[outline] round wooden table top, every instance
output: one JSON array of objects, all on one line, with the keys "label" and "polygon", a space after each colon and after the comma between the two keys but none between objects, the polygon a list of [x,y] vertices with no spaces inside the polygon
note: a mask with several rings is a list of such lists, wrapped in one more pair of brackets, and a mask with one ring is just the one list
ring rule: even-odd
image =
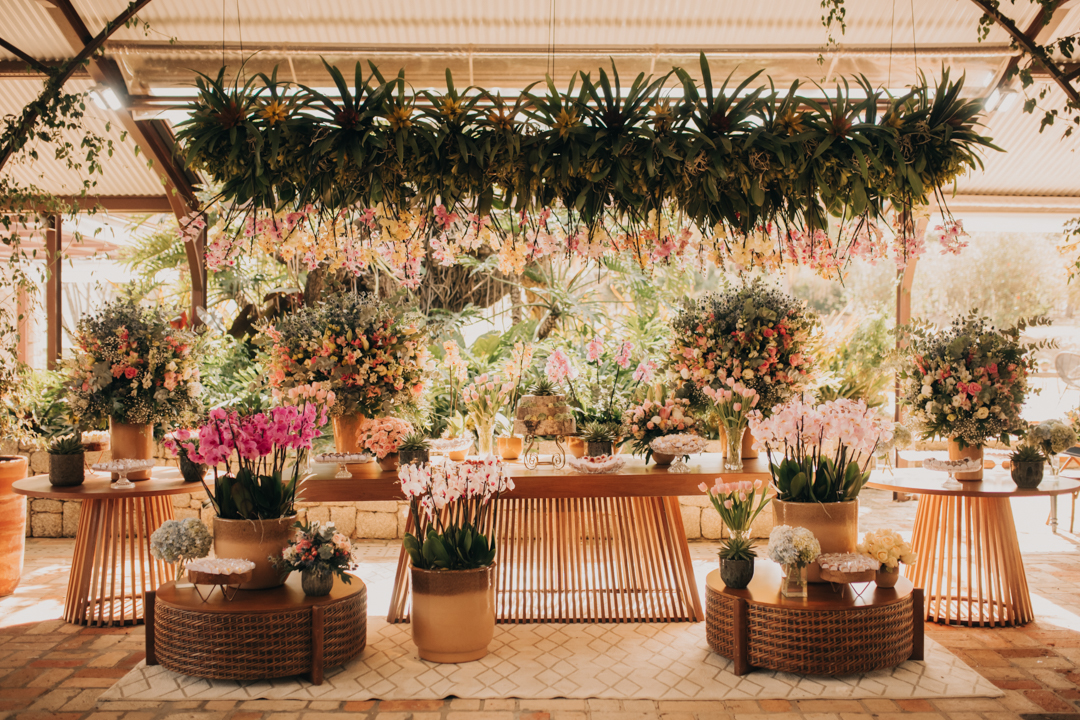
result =
[{"label": "round wooden table top", "polygon": [[[68,487],[59,487],[51,485],[47,474],[37,475],[17,481],[11,487],[16,494],[42,498],[72,500],[143,497],[180,494],[198,492],[204,490],[202,484],[185,482],[177,468],[157,466],[151,469],[151,478],[139,481],[133,481],[134,487],[130,489],[112,489],[110,474],[87,470],[85,481],[80,485]],[[207,482],[212,488],[212,479]]]},{"label": "round wooden table top", "polygon": [[899,577],[895,588],[878,588],[873,582],[855,585],[863,592],[857,594],[851,585],[824,583],[809,583],[807,598],[787,598],[780,593],[782,574],[781,567],[774,562],[758,558],[755,562],[754,576],[747,588],[740,590],[726,588],[718,569],[710,572],[706,580],[707,586],[713,591],[744,599],[750,604],[780,607],[788,610],[839,611],[892,604],[904,601],[913,591],[912,583],[905,577]]},{"label": "round wooden table top", "polygon": [[1080,491],[1080,481],[1070,477],[1060,476],[1056,479],[1047,475],[1036,489],[1022,489],[1012,481],[1009,471],[1000,469],[984,470],[984,479],[979,482],[960,481],[961,488],[946,488],[942,486],[948,479],[948,473],[920,468],[899,468],[891,471],[881,470],[873,472],[867,486],[877,489],[914,494],[978,497],[1035,497],[1067,494]]},{"label": "round wooden table top", "polygon": [[[328,596],[315,597],[306,595],[302,589],[300,572],[293,572],[284,585],[277,588],[258,590],[237,590],[233,599],[226,599],[219,589],[212,586],[200,585],[201,597],[194,586],[182,581],[183,586],[179,587],[172,581],[162,584],[156,591],[156,601],[179,609],[210,613],[233,613],[237,614],[270,613],[320,605],[330,605],[347,600],[365,591],[366,586],[359,577],[350,574],[351,582],[347,584],[339,578],[335,578],[334,586]],[[209,590],[213,590],[204,602]]]}]

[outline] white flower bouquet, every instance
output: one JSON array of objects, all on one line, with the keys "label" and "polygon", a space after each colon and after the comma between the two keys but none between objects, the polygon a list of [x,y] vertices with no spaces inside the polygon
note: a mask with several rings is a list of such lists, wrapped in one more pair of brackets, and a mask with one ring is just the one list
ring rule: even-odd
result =
[{"label": "white flower bouquet", "polygon": [[917,556],[909,545],[895,530],[882,529],[867,532],[863,540],[857,547],[857,551],[878,562],[883,569],[895,570],[900,562],[909,565],[917,561]]},{"label": "white flower bouquet", "polygon": [[767,550],[767,554],[770,559],[782,565],[803,567],[814,561],[821,553],[820,543],[809,529],[801,527],[793,527],[785,525],[780,525],[773,528],[770,534]]}]

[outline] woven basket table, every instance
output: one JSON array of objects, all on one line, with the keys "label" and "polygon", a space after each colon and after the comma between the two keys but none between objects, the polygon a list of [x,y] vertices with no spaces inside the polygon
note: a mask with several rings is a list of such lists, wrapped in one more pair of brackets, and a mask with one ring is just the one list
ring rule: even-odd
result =
[{"label": "woven basket table", "polygon": [[780,593],[781,570],[777,564],[758,558],[754,578],[745,590],[726,589],[718,569],[708,573],[706,593],[706,626],[707,640],[712,650],[734,662],[734,673],[741,675],[758,668],[804,675],[837,675],[858,674],[895,666],[907,660],[923,660],[922,590],[914,588],[906,578],[900,578],[895,588],[885,590],[870,583],[858,595],[851,586],[822,583],[808,585],[808,598],[785,598]]},{"label": "woven basket table", "polygon": [[[179,587],[173,582],[164,583],[155,593],[146,593],[146,665],[161,665],[184,675],[223,680],[260,680],[310,673],[313,684],[322,684],[324,668],[341,665],[360,654],[366,646],[366,586],[355,576],[349,585],[337,579],[329,596],[309,598],[301,588],[299,573],[294,573],[282,587],[264,590],[239,591],[228,601],[217,588],[204,603],[193,586]],[[210,586],[199,586],[205,596]]]}]

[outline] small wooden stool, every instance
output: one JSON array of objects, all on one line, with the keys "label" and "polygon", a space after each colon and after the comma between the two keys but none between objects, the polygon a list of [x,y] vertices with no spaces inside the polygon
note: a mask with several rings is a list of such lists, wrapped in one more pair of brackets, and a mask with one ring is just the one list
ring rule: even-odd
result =
[{"label": "small wooden stool", "polygon": [[179,588],[171,581],[146,594],[146,665],[160,665],[175,672],[203,678],[229,680],[262,680],[310,673],[312,684],[321,685],[325,668],[341,665],[360,654],[366,646],[366,585],[356,576],[349,585],[337,579],[329,596],[309,597],[301,590],[300,573],[294,573],[283,587],[264,590],[238,591],[233,600],[226,600],[217,588],[204,603],[193,586]]},{"label": "small wooden stool", "polygon": [[725,586],[717,569],[708,574],[706,594],[706,625],[707,641],[714,652],[733,660],[735,675],[745,675],[754,667],[803,675],[835,675],[858,674],[895,666],[907,660],[923,660],[923,621],[922,592],[901,576],[894,589],[878,588],[870,583],[859,596],[848,586],[836,586],[826,583],[809,584],[807,598],[786,598],[780,594],[781,569],[771,561],[758,559],[755,564],[755,576],[746,590],[732,590]]}]

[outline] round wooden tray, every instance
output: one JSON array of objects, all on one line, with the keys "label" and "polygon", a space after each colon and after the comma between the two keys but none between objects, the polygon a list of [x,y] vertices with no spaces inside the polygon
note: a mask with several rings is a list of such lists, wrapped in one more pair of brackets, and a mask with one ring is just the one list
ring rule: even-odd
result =
[{"label": "round wooden tray", "polygon": [[707,575],[706,630],[708,644],[717,653],[734,660],[736,674],[744,674],[754,667],[805,675],[835,675],[858,674],[896,666],[909,659],[922,659],[922,595],[906,578],[900,578],[895,588],[888,589],[869,586],[860,595],[847,585],[835,588],[827,584],[809,584],[807,598],[786,598],[779,593],[781,569],[774,563],[759,560],[755,565],[755,576],[746,590],[727,589],[716,570]]}]

